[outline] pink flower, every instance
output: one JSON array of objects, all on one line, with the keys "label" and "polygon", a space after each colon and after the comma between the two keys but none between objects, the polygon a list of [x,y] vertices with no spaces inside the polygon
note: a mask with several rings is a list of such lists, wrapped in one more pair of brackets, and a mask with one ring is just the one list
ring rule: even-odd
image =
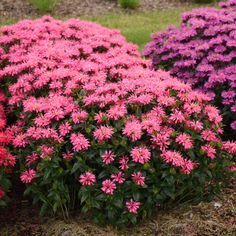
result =
[{"label": "pink flower", "polygon": [[71,117],[72,117],[73,122],[76,124],[82,123],[87,120],[88,116],[88,113],[85,111],[80,111],[72,113]]},{"label": "pink flower", "polygon": [[27,135],[25,134],[18,134],[15,138],[14,136],[13,143],[13,144],[15,148],[22,147],[26,147],[26,146],[29,142],[27,139]]},{"label": "pink flower", "polygon": [[124,157],[121,157],[119,161],[120,167],[121,170],[125,171],[129,168],[128,165],[129,158],[126,156],[122,156]]},{"label": "pink flower", "polygon": [[41,157],[42,159],[47,158],[49,158],[54,152],[54,148],[52,147],[50,147],[46,145],[41,145]]},{"label": "pink flower", "polygon": [[213,159],[217,156],[215,156],[216,152],[216,150],[208,144],[205,145],[201,147],[201,150],[204,151],[207,155],[207,156],[211,158],[212,159]]},{"label": "pink flower", "polygon": [[114,182],[116,182],[120,184],[124,183],[125,179],[122,177],[124,177],[124,173],[120,172],[119,172],[115,174],[112,174],[111,177],[112,178]]},{"label": "pink flower", "polygon": [[198,165],[190,160],[184,160],[184,165],[182,166],[181,167],[182,172],[185,174],[190,174],[191,172],[195,167],[196,166]]},{"label": "pink flower", "polygon": [[219,142],[219,138],[217,138],[215,133],[208,129],[207,129],[203,131],[202,130],[201,136],[205,141],[214,142]]},{"label": "pink flower", "polygon": [[5,193],[2,187],[0,185],[0,199],[2,199],[5,195]]},{"label": "pink flower", "polygon": [[102,183],[102,191],[109,195],[113,195],[115,188],[116,190],[116,185],[110,180],[104,180]]},{"label": "pink flower", "polygon": [[129,212],[132,213],[137,214],[137,212],[141,204],[140,202],[134,201],[132,199],[126,202],[126,206]]},{"label": "pink flower", "polygon": [[227,151],[231,154],[236,154],[236,142],[230,141],[225,141],[227,142],[223,142],[222,150],[223,149]]},{"label": "pink flower", "polygon": [[67,152],[62,154],[63,158],[67,160],[71,160],[73,157],[74,153],[70,152]]},{"label": "pink flower", "polygon": [[171,115],[169,119],[169,120],[175,124],[179,124],[185,121],[185,118],[182,112],[177,110],[174,110],[174,111]]},{"label": "pink flower", "polygon": [[201,131],[203,129],[203,125],[202,122],[198,121],[187,121],[187,126],[196,131]]},{"label": "pink flower", "polygon": [[60,135],[63,137],[70,133],[71,129],[72,129],[71,125],[67,122],[64,123],[59,126]]},{"label": "pink flower", "polygon": [[126,106],[122,104],[123,105],[116,105],[110,108],[107,113],[108,118],[115,120],[119,120],[118,119],[125,116],[127,112]]},{"label": "pink flower", "polygon": [[113,128],[104,126],[101,126],[101,127],[97,129],[94,131],[94,135],[95,139],[96,139],[100,142],[102,142],[106,140],[110,139],[113,134],[114,133]]},{"label": "pink flower", "polygon": [[70,139],[72,144],[73,144],[73,147],[74,151],[78,151],[76,152],[86,150],[88,149],[90,145],[89,142],[82,134],[78,133],[79,134],[72,134]]},{"label": "pink flower", "polygon": [[30,155],[26,156],[26,165],[29,166],[33,164],[34,162],[35,164],[35,162],[38,158],[38,156],[35,152]]},{"label": "pink flower", "polygon": [[80,183],[85,186],[89,186],[94,184],[96,182],[96,178],[94,174],[90,172],[86,172],[86,173],[80,175]]},{"label": "pink flower", "polygon": [[135,121],[131,121],[126,123],[125,128],[123,130],[123,134],[127,136],[128,137],[130,137],[132,141],[136,141],[140,139],[142,134],[142,124],[136,120]]},{"label": "pink flower", "polygon": [[113,162],[115,157],[114,153],[112,151],[108,150],[109,151],[105,151],[105,153],[101,156],[102,158],[103,163],[105,163],[107,165]]},{"label": "pink flower", "polygon": [[99,112],[99,113],[95,115],[94,120],[99,124],[103,122],[105,117],[106,117],[105,113]]},{"label": "pink flower", "polygon": [[20,178],[23,183],[31,183],[34,177],[36,176],[36,172],[34,170],[30,169],[31,170],[25,171],[21,174]]},{"label": "pink flower", "polygon": [[179,152],[173,151],[167,151],[163,153],[162,152],[161,156],[165,161],[167,163],[173,164],[172,165],[177,167],[181,167],[185,166],[185,161]]},{"label": "pink flower", "polygon": [[144,183],[145,179],[145,178],[140,171],[136,173],[134,173],[131,175],[133,180],[137,185],[144,186],[145,182]]},{"label": "pink flower", "polygon": [[149,150],[145,147],[137,147],[133,148],[131,152],[131,156],[133,161],[136,162],[143,164],[144,164],[150,160],[151,154]]},{"label": "pink flower", "polygon": [[179,135],[178,135],[176,139],[176,142],[181,145],[187,150],[187,149],[191,149],[193,145],[192,141],[190,136],[184,133]]}]

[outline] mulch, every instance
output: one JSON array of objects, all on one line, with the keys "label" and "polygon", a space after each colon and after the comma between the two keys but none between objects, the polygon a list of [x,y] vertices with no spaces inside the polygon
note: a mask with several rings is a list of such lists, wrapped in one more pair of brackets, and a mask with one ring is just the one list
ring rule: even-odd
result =
[{"label": "mulch", "polygon": [[[119,5],[117,0],[58,0],[58,3],[52,13],[48,13],[53,16],[58,17],[68,18],[84,16],[99,16],[108,14],[113,13],[120,13],[124,12],[129,13],[135,12],[150,11],[165,9],[174,8],[182,6],[188,6],[194,0],[141,0],[141,6],[136,10],[128,10],[122,9]],[[39,12],[32,5],[29,0],[0,0],[0,22],[7,22],[11,23],[21,19],[30,18],[36,18],[40,16]]]},{"label": "mulch", "polygon": [[196,205],[190,204],[178,205],[174,208],[169,210],[162,210],[155,216],[150,219],[140,223],[138,226],[119,231],[109,226],[99,226],[92,223],[84,216],[75,216],[67,222],[59,219],[46,217],[39,217],[37,210],[29,206],[27,202],[23,201],[22,200],[21,207],[14,207],[4,213],[0,212],[0,235],[3,236],[70,236],[112,236],[120,235],[139,236],[179,236],[232,236],[236,235],[236,179],[233,179],[227,188],[225,188],[221,194],[215,197],[213,201],[209,202],[202,202]]}]

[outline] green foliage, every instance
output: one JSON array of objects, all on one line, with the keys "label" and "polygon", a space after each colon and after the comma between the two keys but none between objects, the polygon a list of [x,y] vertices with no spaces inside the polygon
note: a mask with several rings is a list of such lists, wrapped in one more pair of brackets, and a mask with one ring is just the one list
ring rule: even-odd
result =
[{"label": "green foliage", "polygon": [[136,9],[140,4],[140,0],[119,0],[119,4],[122,6],[120,7],[132,9]]},{"label": "green foliage", "polygon": [[195,0],[196,3],[201,4],[208,4],[213,3],[216,1],[214,0]]},{"label": "green foliage", "polygon": [[58,1],[59,0],[31,0],[32,4],[42,13],[51,12],[54,8]]}]

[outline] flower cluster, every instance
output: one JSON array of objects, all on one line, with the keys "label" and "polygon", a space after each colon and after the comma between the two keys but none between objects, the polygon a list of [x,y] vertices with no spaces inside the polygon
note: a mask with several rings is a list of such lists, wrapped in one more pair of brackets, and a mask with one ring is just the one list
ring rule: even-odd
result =
[{"label": "flower cluster", "polygon": [[228,133],[225,137],[235,139],[236,135],[236,67],[235,60],[236,56],[235,52],[236,44],[236,0],[230,0],[220,4],[222,8],[218,9],[210,8],[206,8],[196,9],[191,12],[183,13],[182,18],[181,26],[177,28],[170,27],[166,32],[159,32],[152,35],[152,41],[145,46],[144,55],[152,58],[153,68],[163,68],[169,71],[172,75],[177,77],[185,82],[191,84],[192,88],[200,90],[209,94],[216,106],[220,109],[224,119],[225,129]]},{"label": "flower cluster", "polygon": [[3,91],[0,90],[0,205],[3,205],[3,201],[6,195],[6,191],[8,191],[10,184],[8,178],[7,178],[11,171],[11,169],[15,164],[16,161],[14,156],[10,154],[9,150],[8,150],[7,146],[11,141],[11,135],[5,130],[7,121],[6,120],[6,113],[4,107],[4,103],[6,102],[6,98],[3,92]]},{"label": "flower cluster", "polygon": [[[5,61],[0,72],[0,78],[8,95],[8,108],[14,119],[7,131],[15,138],[12,142],[20,162],[25,168],[20,178],[27,186],[27,192],[32,192],[35,197],[42,202],[44,210],[52,206],[54,211],[59,210],[67,216],[67,210],[81,204],[82,211],[92,210],[97,221],[102,219],[121,224],[132,222],[144,212],[153,212],[157,203],[161,204],[182,194],[187,195],[191,192],[197,195],[200,188],[202,194],[219,170],[222,178],[228,173],[225,167],[230,164],[231,156],[235,151],[235,143],[222,143],[219,135],[222,131],[221,117],[217,109],[209,103],[209,98],[203,94],[192,90],[190,86],[179,81],[163,71],[153,71],[149,69],[150,62],[142,59],[134,45],[127,43],[118,31],[106,29],[95,24],[74,19],[63,22],[47,17],[37,20],[24,20],[15,25],[1,28],[0,45],[2,49],[1,57]],[[199,185],[199,187],[190,191],[189,187]]]}]

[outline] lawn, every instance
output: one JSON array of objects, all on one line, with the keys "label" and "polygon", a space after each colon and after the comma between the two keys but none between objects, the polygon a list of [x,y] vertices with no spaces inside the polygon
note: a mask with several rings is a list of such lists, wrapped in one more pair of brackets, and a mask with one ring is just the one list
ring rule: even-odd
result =
[{"label": "lawn", "polygon": [[[136,44],[140,47],[140,50],[142,50],[144,46],[150,39],[150,34],[158,31],[165,30],[169,25],[173,25],[177,26],[180,22],[180,16],[182,12],[189,11],[192,9],[198,7],[202,5],[199,5],[194,4],[188,7],[180,7],[173,9],[164,10],[160,10],[155,12],[142,12],[130,13],[112,14],[108,14],[101,16],[94,16],[90,17],[90,16],[79,17],[85,20],[96,22],[106,27],[120,29],[122,33],[126,38],[127,40]],[[0,26],[1,25],[16,23],[10,19],[5,21],[0,22]],[[53,17],[61,19],[65,17],[58,16]],[[64,18],[69,18],[67,16]]]},{"label": "lawn", "polygon": [[83,19],[93,21],[98,23],[106,27],[111,28],[115,28],[120,29],[122,33],[126,38],[127,40],[136,44],[140,47],[141,51],[145,45],[150,39],[150,34],[158,31],[165,30],[168,26],[173,25],[177,26],[180,22],[180,16],[183,12],[192,10],[192,9],[200,6],[195,4],[190,7],[181,7],[173,9],[164,10],[160,10],[156,12],[148,12],[142,13],[144,12],[129,14],[123,14],[117,15],[119,14],[101,16],[93,17],[83,17]]}]

